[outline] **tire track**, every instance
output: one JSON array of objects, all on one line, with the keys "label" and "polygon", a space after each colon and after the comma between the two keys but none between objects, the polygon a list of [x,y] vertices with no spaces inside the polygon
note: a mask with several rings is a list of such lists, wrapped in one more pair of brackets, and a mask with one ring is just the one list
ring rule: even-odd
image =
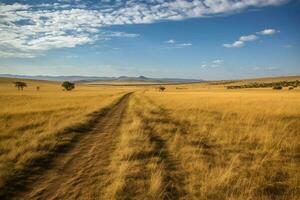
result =
[{"label": "tire track", "polygon": [[115,133],[120,124],[121,123],[124,111],[131,93],[128,94],[124,95],[118,103],[102,117],[98,118],[95,126],[92,131],[81,138],[70,150],[63,154],[58,156],[51,164],[51,167],[34,183],[30,186],[28,191],[24,192],[13,198],[14,199],[45,199],[49,200],[62,199],[101,199],[101,190],[105,184],[108,175],[107,168],[110,162],[110,156],[114,149],[114,138],[116,137]]},{"label": "tire track", "polygon": [[141,113],[141,117],[144,121],[144,129],[148,134],[152,143],[155,144],[155,148],[160,158],[164,163],[165,167],[164,186],[164,194],[162,199],[185,199],[186,195],[186,192],[184,188],[184,176],[183,171],[180,167],[180,161],[173,154],[168,147],[168,140],[170,140],[169,130],[165,130],[164,133],[157,130],[157,127],[163,124],[174,125],[175,127],[179,126],[174,121],[167,116],[165,110],[160,107],[156,105],[148,98],[144,98],[148,103],[150,105],[154,107],[150,110],[150,115],[146,116]]}]

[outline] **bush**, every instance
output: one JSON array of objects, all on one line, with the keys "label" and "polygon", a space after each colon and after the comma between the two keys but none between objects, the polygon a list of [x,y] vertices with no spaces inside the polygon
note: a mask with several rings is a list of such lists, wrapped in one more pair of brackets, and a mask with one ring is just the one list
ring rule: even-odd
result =
[{"label": "bush", "polygon": [[165,89],[165,87],[164,86],[160,86],[159,89],[162,93]]},{"label": "bush", "polygon": [[278,85],[279,86],[274,86],[273,89],[276,90],[282,90],[283,87]]},{"label": "bush", "polygon": [[71,83],[71,82],[66,81],[62,83],[62,86],[65,90],[70,91],[74,89],[75,87],[75,83]]},{"label": "bush", "polygon": [[295,88],[293,87],[289,87],[289,90],[293,90]]}]

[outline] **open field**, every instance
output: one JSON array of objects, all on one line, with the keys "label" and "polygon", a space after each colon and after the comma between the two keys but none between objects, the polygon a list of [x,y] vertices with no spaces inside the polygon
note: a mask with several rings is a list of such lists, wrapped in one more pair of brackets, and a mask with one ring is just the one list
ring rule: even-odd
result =
[{"label": "open field", "polygon": [[237,92],[215,91],[192,92],[188,93],[172,92],[161,95],[154,92],[145,93],[152,105],[152,112],[149,108],[147,119],[153,121],[152,127],[165,143],[170,153],[179,162],[178,167],[185,178],[182,186],[187,194],[182,196],[188,199],[286,199],[299,199],[299,158],[300,108],[299,104],[300,100],[299,92],[290,93],[286,91],[281,93],[270,91],[241,91]]},{"label": "open field", "polygon": [[[22,91],[18,91],[14,86],[11,79],[1,79],[0,82],[0,138],[0,188],[3,188],[7,183],[19,178],[29,173],[22,170],[32,167],[34,161],[48,157],[54,150],[71,142],[81,129],[84,131],[92,121],[94,112],[100,112],[111,105],[124,94],[124,90],[120,89],[109,90],[110,89],[81,86],[71,92],[62,91],[60,84],[54,82],[36,81],[32,81],[26,80],[29,86]],[[36,86],[40,86],[40,91],[36,91]],[[5,193],[9,189],[5,188]]]},{"label": "open field", "polygon": [[[227,90],[223,84],[212,84],[208,83],[173,85],[166,85],[165,92],[159,92],[156,86],[98,86],[78,85],[74,91],[68,92],[62,91],[60,85],[55,82],[28,81],[29,87],[19,92],[13,86],[10,79],[0,79],[0,176],[0,186],[3,198],[12,199],[164,199],[201,199],[205,200],[228,199],[254,199],[269,200],[278,199],[295,200],[300,198],[300,134],[300,91],[298,87],[290,91],[285,89],[278,91],[270,88]],[[41,91],[34,90],[38,84]],[[45,162],[44,158],[53,158]],[[48,168],[42,165],[47,162]],[[62,151],[61,146],[67,146]],[[25,177],[22,182],[19,177]]]}]

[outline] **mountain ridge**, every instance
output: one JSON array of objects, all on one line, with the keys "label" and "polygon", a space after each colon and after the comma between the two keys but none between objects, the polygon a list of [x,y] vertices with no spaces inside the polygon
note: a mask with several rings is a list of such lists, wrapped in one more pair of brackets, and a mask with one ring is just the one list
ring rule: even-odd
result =
[{"label": "mountain ridge", "polygon": [[136,76],[138,77],[130,76],[109,77],[93,76],[75,76],[77,75],[71,76],[58,76],[38,75],[33,75],[35,76],[28,75],[24,75],[4,74],[0,74],[1,79],[2,78],[13,78],[28,79],[37,80],[58,81],[63,81],[84,82],[86,83],[91,82],[96,82],[106,81],[119,82],[123,81],[132,82],[138,81],[139,82],[152,82],[173,83],[189,83],[200,82],[204,82],[204,80],[198,79],[173,78],[152,78],[144,76]]}]

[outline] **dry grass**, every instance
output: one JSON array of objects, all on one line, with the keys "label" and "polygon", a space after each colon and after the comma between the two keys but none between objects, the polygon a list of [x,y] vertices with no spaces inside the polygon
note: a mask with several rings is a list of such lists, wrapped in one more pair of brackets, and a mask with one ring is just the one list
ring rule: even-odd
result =
[{"label": "dry grass", "polygon": [[299,91],[275,91],[268,89],[263,90],[259,89],[232,91],[216,89],[214,90],[205,88],[201,85],[184,85],[189,88],[184,91],[179,91],[173,86],[167,86],[167,92],[159,92],[155,89],[139,92],[131,99],[117,142],[115,152],[112,158],[110,167],[111,181],[105,191],[106,199],[212,199],[259,199],[263,200],[272,199],[298,200],[300,179],[298,165],[299,167],[300,97]]},{"label": "dry grass", "polygon": [[180,92],[159,93],[155,92],[148,92],[145,96],[152,100],[154,104],[160,109],[160,114],[152,118],[159,119],[154,126],[158,133],[165,141],[169,151],[180,163],[178,167],[185,179],[186,198],[191,199],[299,199],[299,162],[300,104],[300,93],[284,91],[278,92],[267,90],[238,91],[222,91]]},{"label": "dry grass", "polygon": [[[102,175],[107,180],[103,183],[96,183],[92,190],[96,188],[102,199],[198,199],[207,200],[226,199],[271,200],[276,199],[295,200],[300,198],[300,171],[298,167],[300,163],[300,90],[296,89],[292,91],[285,90],[277,91],[270,89],[253,89],[227,90],[221,85],[197,84],[166,86],[166,92],[159,92],[155,86],[140,87],[144,91],[138,91],[130,97],[124,116],[112,142],[112,146],[107,165]],[[2,166],[21,166],[26,157],[34,158],[34,152],[39,155],[52,149],[57,141],[59,130],[87,120],[87,114],[109,105],[113,99],[117,99],[127,87],[114,87],[114,91],[106,90],[99,86],[92,87],[82,86],[82,89],[70,93],[51,91],[51,88],[58,87],[47,83],[40,92],[34,91],[18,92],[11,89],[1,96],[1,102],[6,102],[9,106],[1,108],[1,145],[1,157],[6,159]],[[9,172],[8,168],[1,168],[1,173]],[[49,87],[49,91],[43,91],[44,87]]]},{"label": "dry grass", "polygon": [[[47,157],[54,150],[63,145],[70,143],[75,135],[74,131],[83,130],[87,128],[87,124],[93,117],[91,114],[109,106],[123,94],[125,90],[107,89],[103,87],[79,86],[73,91],[69,92],[62,91],[60,84],[55,82],[35,81],[25,80],[29,86],[22,91],[18,91],[11,82],[15,81],[11,79],[0,79],[0,103],[1,107],[0,112],[0,189],[11,179],[20,176],[22,171],[32,165],[36,160]],[[36,91],[36,86],[40,86],[40,91]]]},{"label": "dry grass", "polygon": [[153,141],[150,134],[145,127],[145,125],[140,116],[140,112],[143,108],[143,106],[137,97],[133,97],[129,103],[125,118],[121,127],[119,137],[117,138],[116,149],[111,158],[110,173],[110,183],[104,191],[105,199],[125,199],[130,198],[143,199],[147,198],[158,199],[163,195],[163,187],[166,187],[163,183],[163,169],[164,167],[163,160],[160,155],[160,150]]}]

